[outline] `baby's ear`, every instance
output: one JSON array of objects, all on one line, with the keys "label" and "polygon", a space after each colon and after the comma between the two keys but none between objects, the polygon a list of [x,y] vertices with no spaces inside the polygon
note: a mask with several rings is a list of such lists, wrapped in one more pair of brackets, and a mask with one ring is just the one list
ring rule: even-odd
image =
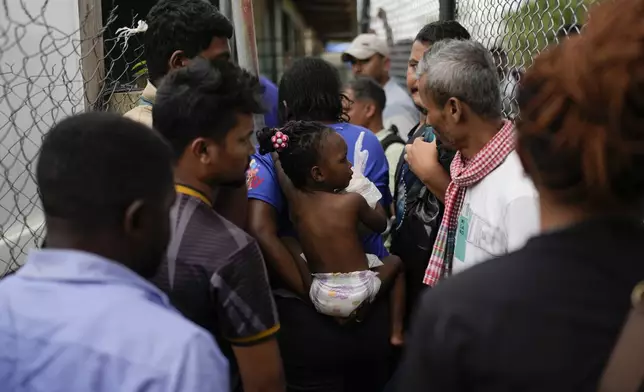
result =
[{"label": "baby's ear", "polygon": [[324,182],[325,179],[323,174],[319,166],[314,166],[310,169],[310,173],[312,178],[315,182],[320,183]]}]

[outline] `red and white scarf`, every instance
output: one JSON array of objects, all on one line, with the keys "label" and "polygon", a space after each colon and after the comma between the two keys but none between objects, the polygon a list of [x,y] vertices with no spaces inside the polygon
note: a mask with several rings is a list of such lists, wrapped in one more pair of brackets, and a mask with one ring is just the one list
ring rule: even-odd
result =
[{"label": "red and white scarf", "polygon": [[446,273],[446,266],[452,261],[454,250],[456,232],[458,224],[458,216],[461,210],[467,188],[472,186],[479,182],[498,167],[515,148],[514,125],[511,121],[506,120],[501,129],[471,160],[465,162],[460,152],[457,152],[450,167],[451,181],[447,189],[445,197],[445,211],[425,274],[423,282],[430,286],[434,286]]}]

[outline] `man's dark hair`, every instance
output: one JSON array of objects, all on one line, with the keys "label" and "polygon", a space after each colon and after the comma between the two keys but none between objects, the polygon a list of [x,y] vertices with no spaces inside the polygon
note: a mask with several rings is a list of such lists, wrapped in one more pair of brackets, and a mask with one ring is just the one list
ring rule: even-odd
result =
[{"label": "man's dark hair", "polygon": [[64,219],[82,229],[113,227],[121,223],[127,208],[135,201],[140,199],[158,201],[166,195],[173,182],[170,147],[149,127],[118,115],[109,113],[92,112],[67,118],[55,125],[46,135],[42,144],[36,170],[36,176],[43,208],[46,216]]},{"label": "man's dark hair", "polygon": [[198,57],[187,66],[169,73],[157,91],[156,100],[153,112],[153,125],[171,145],[177,158],[181,156],[188,145],[197,137],[208,137],[218,142],[223,141],[228,132],[237,125],[237,114],[252,114],[264,112],[262,97],[263,89],[258,78],[234,64],[222,59],[211,61]]},{"label": "man's dark hair", "polygon": [[[336,68],[326,61],[318,58],[309,57],[296,60],[288,70],[283,75],[279,86],[280,118],[283,123],[293,120],[304,121],[316,121],[329,122],[344,121],[341,91],[342,86],[339,74]],[[283,107],[286,102],[286,108]]]},{"label": "man's dark hair", "polygon": [[168,62],[172,54],[178,50],[182,50],[188,58],[194,58],[210,46],[213,38],[217,37],[231,39],[233,32],[233,27],[230,21],[222,14],[208,0],[160,0],[149,12],[146,19],[148,29],[145,34],[144,44],[149,78],[153,83],[159,81],[169,70]]},{"label": "man's dark hair", "polygon": [[419,41],[425,44],[432,44],[445,39],[456,39],[469,40],[471,37],[470,33],[459,23],[453,20],[447,21],[438,21],[427,24],[421,29],[413,41]]},{"label": "man's dark hair", "polygon": [[558,31],[556,36],[559,39],[563,38],[567,36],[571,36],[579,34],[581,32],[582,26],[578,24],[565,24],[565,25],[561,27]]},{"label": "man's dark hair", "polygon": [[353,91],[355,101],[356,100],[368,100],[374,102],[379,113],[382,113],[386,105],[386,95],[384,90],[373,78],[361,76],[349,82],[347,86],[349,88]]}]

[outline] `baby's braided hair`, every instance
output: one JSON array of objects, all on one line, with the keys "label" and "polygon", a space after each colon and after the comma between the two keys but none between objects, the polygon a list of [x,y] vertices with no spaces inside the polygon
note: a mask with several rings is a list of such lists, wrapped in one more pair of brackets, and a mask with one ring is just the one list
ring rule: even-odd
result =
[{"label": "baby's braided hair", "polygon": [[[265,128],[257,133],[260,149],[260,154],[265,154],[276,151],[279,156],[284,172],[288,176],[295,187],[300,188],[304,187],[308,179],[311,175],[311,168],[319,164],[320,156],[320,152],[323,142],[330,133],[334,132],[334,130],[319,122],[309,121],[292,121],[287,123],[281,128]],[[272,139],[279,132],[286,136],[285,147],[275,147],[276,142]]]}]

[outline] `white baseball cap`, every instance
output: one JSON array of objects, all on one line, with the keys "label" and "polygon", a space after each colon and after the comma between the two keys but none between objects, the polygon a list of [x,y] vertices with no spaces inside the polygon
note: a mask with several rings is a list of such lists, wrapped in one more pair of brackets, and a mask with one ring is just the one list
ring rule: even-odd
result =
[{"label": "white baseball cap", "polygon": [[352,42],[350,46],[342,55],[342,60],[346,62],[351,60],[351,58],[359,60],[366,60],[376,54],[379,54],[385,57],[389,57],[390,52],[388,47],[384,40],[380,39],[376,34],[359,34]]}]

